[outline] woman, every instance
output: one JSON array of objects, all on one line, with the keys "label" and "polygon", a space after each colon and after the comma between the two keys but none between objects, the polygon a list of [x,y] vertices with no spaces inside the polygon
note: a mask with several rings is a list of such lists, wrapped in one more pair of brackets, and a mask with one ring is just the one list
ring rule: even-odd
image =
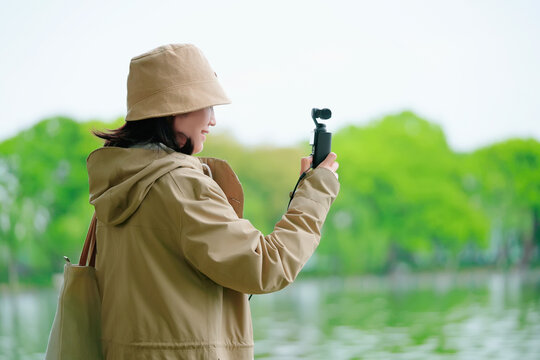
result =
[{"label": "woman", "polygon": [[[201,151],[211,127],[217,125],[212,106],[230,103],[203,54],[193,45],[166,45],[132,59],[128,78],[127,113],[125,126],[107,133],[97,132],[97,136],[105,139],[105,146],[93,152],[88,159],[90,201],[95,207],[98,223],[96,269],[102,302],[102,337],[105,359],[253,359],[253,342],[251,318],[247,294],[260,294],[276,291],[291,283],[317,246],[320,239],[320,231],[330,206],[339,191],[334,153],[317,168],[308,172],[300,184],[287,212],[270,235],[264,236],[242,217],[243,192],[236,176],[225,161],[191,156]],[[300,172],[309,170],[309,158],[303,158]]]}]

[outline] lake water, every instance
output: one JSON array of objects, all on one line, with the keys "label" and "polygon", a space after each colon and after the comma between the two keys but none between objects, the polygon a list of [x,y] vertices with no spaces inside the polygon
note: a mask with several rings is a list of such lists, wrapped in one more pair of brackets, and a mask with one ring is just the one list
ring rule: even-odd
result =
[{"label": "lake water", "polygon": [[[278,293],[254,296],[251,301],[254,325],[256,358],[265,359],[503,359],[540,360],[540,271],[524,273],[491,273],[481,272],[458,274],[404,275],[389,277],[374,277],[322,279],[302,279]],[[43,359],[49,330],[54,316],[57,292],[51,288],[15,293],[0,289],[0,359],[19,360]]]}]

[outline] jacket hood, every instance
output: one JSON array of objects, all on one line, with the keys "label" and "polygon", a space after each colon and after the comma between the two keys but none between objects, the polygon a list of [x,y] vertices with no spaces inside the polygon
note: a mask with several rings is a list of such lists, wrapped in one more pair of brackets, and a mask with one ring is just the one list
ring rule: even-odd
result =
[{"label": "jacket hood", "polygon": [[181,167],[193,168],[203,172],[201,162],[198,158],[173,151],[169,149],[159,149],[104,147],[93,151],[87,158],[87,167],[89,178],[90,203],[95,206],[96,214],[98,219],[108,225],[118,225],[127,220],[137,209],[157,179],[175,169]]}]

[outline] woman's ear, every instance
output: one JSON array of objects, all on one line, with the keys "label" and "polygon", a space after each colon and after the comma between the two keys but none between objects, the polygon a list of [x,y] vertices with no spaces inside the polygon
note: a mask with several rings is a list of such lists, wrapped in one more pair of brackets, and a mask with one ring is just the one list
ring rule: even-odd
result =
[{"label": "woman's ear", "polygon": [[174,131],[177,143],[180,148],[182,148],[186,143],[189,137],[182,132],[180,132]]}]

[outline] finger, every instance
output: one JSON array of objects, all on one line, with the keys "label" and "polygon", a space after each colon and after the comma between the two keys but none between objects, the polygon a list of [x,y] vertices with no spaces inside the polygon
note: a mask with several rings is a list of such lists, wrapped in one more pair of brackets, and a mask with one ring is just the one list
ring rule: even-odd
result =
[{"label": "finger", "polygon": [[301,159],[302,165],[304,164],[308,164],[311,163],[311,156],[308,156],[304,157]]},{"label": "finger", "polygon": [[311,165],[312,159],[312,158],[310,155],[309,157],[305,157],[301,158],[301,166],[300,173],[302,173],[308,170]]},{"label": "finger", "polygon": [[327,158],[323,160],[319,166],[321,165],[324,167],[328,167],[332,166],[332,165],[335,161],[337,157],[337,156],[335,153],[331,153],[326,157]]},{"label": "finger", "polygon": [[338,167],[337,163],[333,163],[332,165],[328,166],[323,166],[323,167],[328,169],[333,172],[337,172],[336,171]]},{"label": "finger", "polygon": [[332,163],[336,160],[337,156],[338,155],[333,152],[330,152],[326,158],[322,161],[320,165],[327,166],[331,166]]}]

